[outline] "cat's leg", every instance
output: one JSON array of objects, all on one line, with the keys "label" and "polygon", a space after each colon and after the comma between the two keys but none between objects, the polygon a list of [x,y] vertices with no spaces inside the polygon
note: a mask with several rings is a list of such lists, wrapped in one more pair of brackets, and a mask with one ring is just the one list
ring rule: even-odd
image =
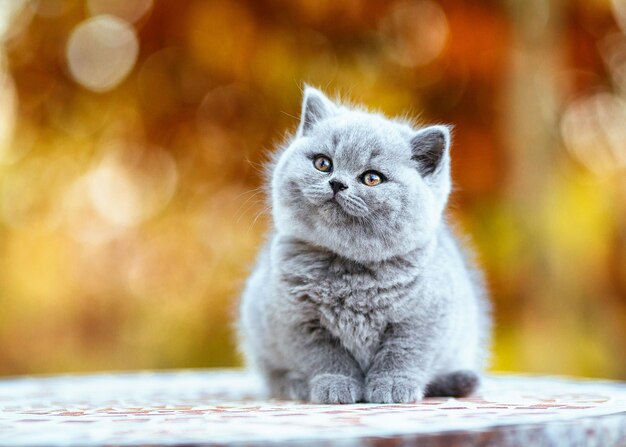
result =
[{"label": "cat's leg", "polygon": [[294,376],[298,377],[307,376],[309,392],[307,399],[317,403],[333,404],[337,403],[344,404],[354,403],[363,400],[363,374],[359,365],[349,352],[343,347],[339,341],[326,330],[313,322],[305,322],[292,327],[289,332],[288,355]]},{"label": "cat's leg", "polygon": [[425,389],[432,375],[432,366],[437,353],[444,344],[444,331],[440,321],[430,317],[428,325],[418,325],[411,322],[389,324],[384,334],[381,345],[374,357],[366,376],[365,401],[375,403],[406,403],[421,400],[424,396]]},{"label": "cat's leg", "polygon": [[434,377],[428,384],[425,391],[425,397],[464,397],[473,393],[478,387],[480,383],[480,379],[478,374],[471,370],[458,370],[450,372],[441,373]]},{"label": "cat's leg", "polygon": [[268,373],[266,379],[267,377],[268,386],[271,396],[282,399],[299,400],[305,401],[309,399],[310,391],[308,380],[305,376],[288,371],[282,370],[275,370]]}]

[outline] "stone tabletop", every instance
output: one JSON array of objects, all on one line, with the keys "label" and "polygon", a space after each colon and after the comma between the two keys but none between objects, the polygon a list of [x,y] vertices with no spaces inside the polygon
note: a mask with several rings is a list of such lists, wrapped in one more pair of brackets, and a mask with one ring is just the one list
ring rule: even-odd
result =
[{"label": "stone tabletop", "polygon": [[256,378],[237,370],[152,372],[0,379],[0,446],[105,445],[380,445],[461,446],[469,445],[578,446],[626,446],[626,384],[612,382],[524,376],[489,376],[477,394],[465,399],[439,398],[403,405],[358,404],[354,405],[318,405],[262,399]]}]

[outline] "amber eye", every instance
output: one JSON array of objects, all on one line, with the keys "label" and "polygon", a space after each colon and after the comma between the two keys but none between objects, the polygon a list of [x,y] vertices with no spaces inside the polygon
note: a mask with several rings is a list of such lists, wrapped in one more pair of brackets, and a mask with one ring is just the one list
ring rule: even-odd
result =
[{"label": "amber eye", "polygon": [[362,177],[362,181],[365,185],[370,186],[376,186],[383,182],[383,178],[382,174],[380,174],[374,171],[369,171],[365,173],[364,173]]},{"label": "amber eye", "polygon": [[332,162],[329,158],[325,156],[320,155],[315,157],[314,161],[314,165],[316,169],[323,172],[327,172],[331,171],[332,167]]}]

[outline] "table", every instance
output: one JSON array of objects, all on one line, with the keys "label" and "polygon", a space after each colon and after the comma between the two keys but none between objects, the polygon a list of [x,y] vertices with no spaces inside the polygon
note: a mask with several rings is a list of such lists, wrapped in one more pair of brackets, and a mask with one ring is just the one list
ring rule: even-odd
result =
[{"label": "table", "polygon": [[364,445],[386,446],[417,445],[426,447],[479,445],[484,446],[626,446],[626,383],[510,375],[494,375],[487,377],[478,393],[466,399],[436,398],[412,404],[394,405],[364,404],[332,406],[262,399],[258,380],[245,372],[237,370],[191,370],[186,371],[124,373],[12,378],[0,380],[0,446],[103,445],[321,445],[343,446]]}]

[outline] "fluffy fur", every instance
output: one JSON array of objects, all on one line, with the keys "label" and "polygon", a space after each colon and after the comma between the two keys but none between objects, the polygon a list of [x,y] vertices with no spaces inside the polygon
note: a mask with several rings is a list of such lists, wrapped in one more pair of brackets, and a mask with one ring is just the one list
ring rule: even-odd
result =
[{"label": "fluffy fur", "polygon": [[[278,153],[270,169],[270,192],[274,227],[250,277],[242,297],[239,324],[241,346],[248,364],[260,372],[272,396],[323,403],[352,403],[357,402],[404,403],[435,395],[465,396],[477,387],[485,359],[490,324],[486,297],[477,271],[470,265],[443,217],[450,190],[450,130],[445,126],[433,126],[417,129],[405,122],[335,104],[314,88],[305,88],[301,122],[295,137]],[[383,182],[376,186],[365,185],[362,175],[371,169],[383,174]],[[332,170],[323,173],[313,165],[319,154],[332,160]],[[332,181],[341,183],[345,188],[332,188]]]}]

